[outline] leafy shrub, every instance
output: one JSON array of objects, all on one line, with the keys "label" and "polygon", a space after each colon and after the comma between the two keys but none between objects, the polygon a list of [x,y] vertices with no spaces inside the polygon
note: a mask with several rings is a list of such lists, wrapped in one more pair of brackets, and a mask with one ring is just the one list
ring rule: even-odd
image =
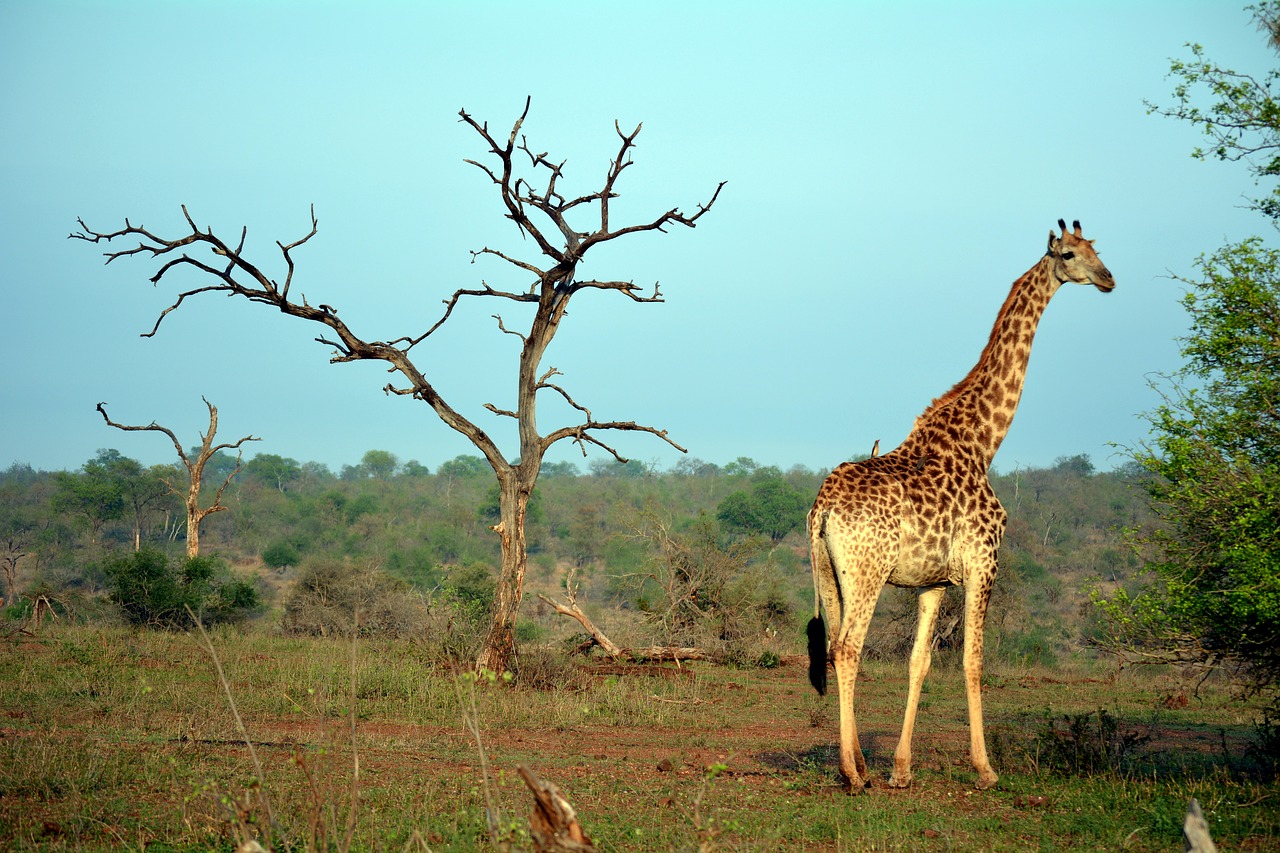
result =
[{"label": "leafy shrub", "polygon": [[402,579],[419,591],[430,592],[442,584],[444,577],[443,572],[428,548],[419,546],[407,551],[393,550],[387,556],[385,565],[388,572],[394,576]]},{"label": "leafy shrub", "polygon": [[1270,711],[1266,711],[1262,720],[1254,723],[1254,734],[1248,747],[1246,756],[1253,761],[1259,770],[1262,778],[1274,781],[1280,774],[1280,720]]},{"label": "leafy shrub", "polygon": [[1001,633],[995,655],[999,660],[1024,666],[1044,666],[1052,669],[1058,667],[1058,658],[1055,650],[1058,645],[1052,632],[1045,625],[1035,624],[1019,630],[1019,627],[1007,628]]},{"label": "leafy shrub", "polygon": [[463,618],[472,624],[477,626],[483,623],[489,615],[497,591],[497,580],[491,568],[481,563],[469,563],[452,569],[445,584],[446,589],[456,604]]},{"label": "leafy shrub", "polygon": [[297,548],[290,543],[281,541],[272,544],[263,551],[261,556],[264,564],[275,569],[281,569],[291,566],[297,565],[300,559],[300,554]]},{"label": "leafy shrub", "polygon": [[1151,726],[1146,734],[1121,730],[1120,721],[1104,709],[1094,713],[1066,715],[1056,720],[1046,713],[1045,726],[1037,738],[1041,766],[1064,775],[1075,776],[1087,776],[1103,773],[1124,773],[1138,757],[1141,751],[1152,739]]},{"label": "leafy shrub", "polygon": [[205,556],[186,559],[175,564],[158,549],[144,548],[132,554],[108,559],[104,565],[113,601],[117,604],[130,624],[168,628],[190,625],[189,608],[204,622],[230,621],[248,615],[260,606],[257,589],[250,583],[233,578],[226,564],[216,557]]},{"label": "leafy shrub", "polygon": [[624,579],[633,592],[632,600],[662,644],[700,646],[713,652],[718,661],[740,666],[756,666],[764,646],[792,626],[792,605],[781,576],[768,562],[755,559],[763,554],[767,540],[761,537],[722,539],[717,521],[704,514],[678,532],[650,510],[640,515],[641,531],[650,547],[650,555],[642,570]]},{"label": "leafy shrub", "polygon": [[363,636],[378,635],[408,637],[420,634],[425,624],[425,605],[404,580],[388,575],[376,566],[361,566],[336,560],[316,560],[305,565],[293,589],[285,601],[282,626],[286,634],[329,636],[348,636],[354,631]]}]

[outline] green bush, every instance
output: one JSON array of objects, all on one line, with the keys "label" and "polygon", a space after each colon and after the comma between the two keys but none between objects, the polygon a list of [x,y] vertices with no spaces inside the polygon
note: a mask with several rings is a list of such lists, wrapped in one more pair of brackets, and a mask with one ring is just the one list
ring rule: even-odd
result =
[{"label": "green bush", "polygon": [[454,568],[450,573],[445,586],[461,613],[467,621],[477,626],[483,624],[489,616],[497,590],[497,579],[494,570],[488,566],[478,563],[470,563]]},{"label": "green bush", "polygon": [[132,624],[166,628],[190,625],[188,609],[206,623],[229,621],[249,615],[261,605],[258,593],[253,584],[233,578],[227,565],[217,557],[203,556],[172,563],[163,552],[152,548],[144,548],[132,554],[108,559],[103,566],[109,582],[111,598],[120,608],[126,620]]},{"label": "green bush", "polygon": [[290,543],[281,541],[272,544],[263,551],[261,556],[264,563],[269,567],[276,569],[281,569],[299,564],[300,556],[299,550]]},{"label": "green bush", "polygon": [[428,548],[416,547],[406,551],[394,550],[387,555],[385,566],[388,573],[405,581],[418,590],[429,593],[443,583],[444,573]]}]

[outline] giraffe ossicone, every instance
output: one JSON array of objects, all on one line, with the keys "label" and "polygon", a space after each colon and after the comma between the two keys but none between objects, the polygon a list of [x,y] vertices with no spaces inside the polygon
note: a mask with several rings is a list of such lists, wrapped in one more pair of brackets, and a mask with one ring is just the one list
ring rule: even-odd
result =
[{"label": "giraffe ossicone", "polygon": [[945,588],[960,584],[965,590],[964,670],[968,702],[972,759],[979,789],[990,788],[998,780],[986,754],[981,699],[983,624],[997,569],[997,556],[1007,517],[988,479],[991,463],[1012,422],[1021,395],[1035,330],[1051,298],[1063,283],[1091,284],[1104,293],[1113,290],[1116,282],[1075,220],[1071,231],[1059,220],[1060,235],[1051,228],[1046,254],[1012,286],[977,363],[960,382],[932,402],[916,420],[910,435],[893,451],[837,467],[825,480],[807,517],[816,600],[815,615],[808,628],[811,680],[819,693],[825,693],[828,653],[833,662],[840,699],[840,771],[854,793],[870,783],[854,717],[854,690],[863,646],[876,603],[885,584],[919,590],[917,629],[910,661],[907,707],[888,785],[903,788],[911,783],[911,743],[922,683],[930,667],[932,635]]}]

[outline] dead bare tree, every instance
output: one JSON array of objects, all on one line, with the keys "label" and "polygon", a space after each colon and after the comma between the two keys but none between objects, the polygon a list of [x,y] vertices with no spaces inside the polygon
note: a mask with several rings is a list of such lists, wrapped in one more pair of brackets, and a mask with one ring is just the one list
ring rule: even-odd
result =
[{"label": "dead bare tree", "polygon": [[0,606],[16,604],[19,599],[17,587],[18,563],[29,556],[34,525],[27,525],[20,527],[16,526],[5,534],[0,536],[0,568],[5,576],[6,584],[7,598],[0,598]]},{"label": "dead bare tree", "polygon": [[[116,423],[110,419],[105,410],[105,403],[98,403],[96,408],[109,426],[126,431],[154,431],[163,433],[172,441],[179,458],[189,475],[185,493],[168,480],[161,478],[172,494],[182,499],[185,503],[187,522],[186,552],[189,559],[199,556],[200,525],[208,515],[228,509],[221,502],[224,491],[241,468],[241,447],[245,442],[261,440],[251,435],[230,443],[213,444],[218,422],[217,408],[203,397],[210,416],[208,432],[201,435],[201,447],[194,459],[190,458],[174,433],[169,429],[154,422],[144,426],[133,426]],[[201,507],[200,495],[204,469],[210,458],[224,450],[237,450],[237,464],[216,490],[212,505]]]},{"label": "dead bare tree", "polygon": [[[380,341],[359,337],[329,305],[311,305],[292,296],[295,269],[293,253],[318,233],[313,207],[309,233],[291,243],[277,243],[285,266],[283,282],[272,278],[243,254],[247,228],[233,244],[198,226],[185,207],[181,208],[191,233],[168,240],[128,221],[117,232],[94,231],[79,219],[80,230],[69,236],[95,243],[140,238],[136,247],[106,252],[107,262],[139,254],[168,258],[150,281],[158,283],[174,268],[194,269],[212,281],[181,293],[143,337],[153,336],[164,318],[190,298],[205,293],[221,293],[268,305],[285,314],[321,324],[329,330],[316,340],[334,348],[331,363],[383,360],[402,383],[385,385],[384,392],[425,401],[445,424],[470,440],[494,470],[499,488],[500,520],[492,527],[501,540],[502,563],[491,620],[476,666],[500,673],[510,669],[515,657],[514,626],[522,596],[527,560],[524,528],[526,509],[548,448],[562,440],[573,441],[585,454],[590,444],[625,462],[619,452],[599,437],[614,430],[647,432],[684,451],[664,430],[630,421],[600,420],[552,379],[561,373],[554,367],[543,370],[541,360],[560,326],[572,297],[585,290],[611,291],[638,303],[663,302],[657,283],[649,295],[631,281],[577,279],[578,265],[590,248],[631,234],[664,230],[673,224],[691,227],[712,208],[724,184],[719,184],[709,200],[688,216],[675,207],[646,222],[618,227],[611,219],[611,202],[619,196],[615,186],[629,165],[640,125],[628,134],[615,122],[620,144],[599,190],[571,198],[560,191],[565,162],[555,163],[531,148],[520,131],[529,112],[529,100],[504,140],[462,109],[461,121],[475,131],[488,148],[489,164],[466,160],[490,179],[518,232],[536,245],[542,257],[535,260],[521,259],[488,247],[472,252],[473,259],[489,255],[507,263],[528,278],[521,289],[501,291],[482,281],[479,288],[459,288],[446,300],[442,317],[421,334]],[[512,463],[482,426],[450,406],[411,358],[411,351],[444,325],[463,298],[486,297],[532,307],[534,314],[526,332],[514,331],[495,313],[498,330],[521,340],[515,410],[485,404],[487,411],[517,422],[519,460]],[[543,390],[559,396],[581,416],[581,421],[540,434],[536,416],[537,396]],[[215,257],[187,255],[188,247],[206,250]],[[590,214],[589,231],[580,229]]]}]

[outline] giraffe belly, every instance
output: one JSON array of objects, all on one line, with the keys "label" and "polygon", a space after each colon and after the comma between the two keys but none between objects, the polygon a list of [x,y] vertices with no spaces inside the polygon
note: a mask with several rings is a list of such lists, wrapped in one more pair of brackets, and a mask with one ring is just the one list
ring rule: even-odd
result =
[{"label": "giraffe belly", "polygon": [[924,535],[904,535],[900,547],[897,562],[887,580],[890,585],[906,588],[915,588],[945,584],[957,584],[962,581],[957,570],[952,564],[950,538],[935,533]]}]

